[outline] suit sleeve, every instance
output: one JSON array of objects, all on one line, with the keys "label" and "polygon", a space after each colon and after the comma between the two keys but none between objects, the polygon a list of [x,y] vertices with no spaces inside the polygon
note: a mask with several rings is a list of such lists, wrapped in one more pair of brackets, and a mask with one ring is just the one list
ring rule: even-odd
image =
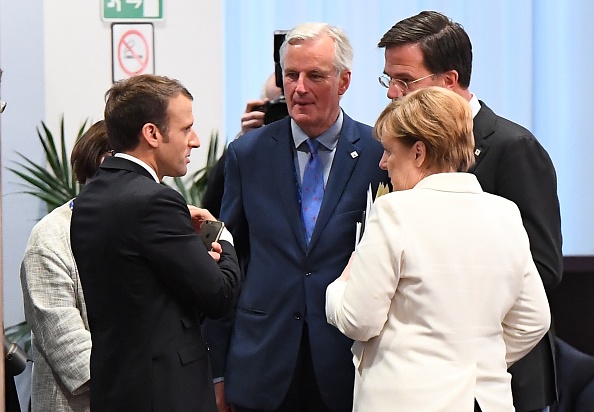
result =
[{"label": "suit sleeve", "polygon": [[242,186],[238,161],[234,143],[231,143],[227,151],[225,166],[224,191],[221,209],[221,219],[229,229],[233,236],[240,265],[244,273],[246,273],[250,255],[249,234],[249,229],[243,206]]},{"label": "suit sleeve", "polygon": [[530,248],[539,274],[547,290],[551,290],[560,283],[562,276],[562,247],[561,226],[556,174],[551,160],[546,151],[532,135],[524,135],[511,141],[507,146],[499,164],[497,194],[513,201],[521,211],[522,220],[530,241]]},{"label": "suit sleeve", "polygon": [[[158,192],[148,203],[149,208],[141,224],[144,237],[145,256],[150,257],[158,275],[163,276],[163,283],[184,307],[197,315],[204,315],[215,318],[226,316],[234,305],[241,277],[234,248],[228,242],[222,242],[223,252],[218,263],[212,258],[193,228],[187,206],[180,195],[172,189],[168,188]],[[163,214],[163,210],[171,211]]]},{"label": "suit sleeve", "polygon": [[72,277],[76,269],[67,238],[67,228],[49,228],[43,225],[43,229],[36,227],[32,233],[21,266],[20,272],[26,319],[33,332],[35,348],[48,363],[57,379],[74,395],[87,391],[89,386],[83,386],[90,378],[91,336],[84,323],[78,306],[77,293],[78,286]]},{"label": "suit sleeve", "polygon": [[224,152],[209,173],[206,189],[202,198],[202,207],[208,209],[216,218],[220,218],[220,212],[222,199],[224,188],[224,172],[226,152]]},{"label": "suit sleeve", "polygon": [[[249,248],[248,227],[243,208],[239,167],[234,144],[231,143],[226,153],[224,191],[220,218],[233,234],[234,242],[242,272],[245,274],[249,260]],[[230,316],[218,320],[207,319],[203,325],[203,330],[208,343],[214,378],[223,377],[226,365],[226,359],[229,343],[234,321],[234,312]]]}]

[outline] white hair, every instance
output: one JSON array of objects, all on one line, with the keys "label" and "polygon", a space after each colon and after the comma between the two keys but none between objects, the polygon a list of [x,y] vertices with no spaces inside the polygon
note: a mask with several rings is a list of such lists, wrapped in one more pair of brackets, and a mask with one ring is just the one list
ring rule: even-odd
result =
[{"label": "white hair", "polygon": [[280,49],[280,64],[284,71],[284,62],[288,45],[298,44],[300,41],[315,39],[327,34],[334,40],[335,48],[335,54],[334,59],[336,68],[338,72],[351,69],[353,58],[353,48],[348,38],[342,29],[325,23],[311,22],[301,24],[295,27],[288,32]]}]

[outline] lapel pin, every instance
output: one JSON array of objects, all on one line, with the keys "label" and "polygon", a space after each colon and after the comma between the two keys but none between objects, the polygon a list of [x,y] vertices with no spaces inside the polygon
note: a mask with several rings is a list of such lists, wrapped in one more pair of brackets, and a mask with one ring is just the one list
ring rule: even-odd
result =
[{"label": "lapel pin", "polygon": [[481,152],[481,149],[477,148],[474,153],[476,155],[474,156],[479,156]]},{"label": "lapel pin", "polygon": [[350,153],[351,157],[354,159],[358,157],[358,153],[355,151],[354,151]]}]

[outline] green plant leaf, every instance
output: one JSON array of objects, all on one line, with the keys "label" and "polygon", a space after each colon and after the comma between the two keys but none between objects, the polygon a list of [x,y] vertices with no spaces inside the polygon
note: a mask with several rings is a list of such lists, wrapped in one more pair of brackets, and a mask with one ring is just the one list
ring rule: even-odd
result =
[{"label": "green plant leaf", "polygon": [[[46,165],[36,163],[17,151],[17,154],[24,162],[15,162],[16,167],[7,169],[24,181],[23,186],[28,190],[21,192],[37,197],[46,203],[48,212],[68,201],[79,193],[81,186],[77,181],[70,164],[69,154],[66,147],[66,142],[64,116],[61,116],[59,133],[60,139],[60,150],[58,151],[54,136],[45,123],[41,121],[41,129],[37,127],[37,134],[45,155]],[[75,141],[78,141],[87,129],[88,119],[80,127]]]},{"label": "green plant leaf", "polygon": [[4,333],[5,335],[10,341],[19,345],[29,354],[31,353],[31,328],[25,321],[5,328]]}]

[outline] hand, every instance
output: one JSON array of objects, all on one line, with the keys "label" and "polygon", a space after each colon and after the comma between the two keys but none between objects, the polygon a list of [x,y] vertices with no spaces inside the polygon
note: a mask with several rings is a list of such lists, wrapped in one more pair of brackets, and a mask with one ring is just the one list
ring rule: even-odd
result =
[{"label": "hand", "polygon": [[247,102],[246,108],[244,113],[241,117],[241,134],[245,134],[247,132],[251,130],[256,129],[264,125],[264,120],[265,112],[255,109],[260,106],[263,106],[268,99],[264,100],[252,100]]},{"label": "hand", "polygon": [[214,242],[211,244],[212,248],[209,252],[208,252],[215,261],[215,262],[219,262],[221,255],[222,251],[222,247],[219,242]]},{"label": "hand", "polygon": [[347,282],[350,276],[350,272],[354,258],[355,254],[355,252],[354,251],[351,255],[351,256],[347,265],[344,269],[339,279]]},{"label": "hand", "polygon": [[205,220],[216,220],[216,218],[206,209],[199,208],[192,205],[188,205],[188,210],[189,208],[193,228],[198,234]]},{"label": "hand", "polygon": [[215,391],[215,395],[218,412],[234,412],[234,407],[226,402],[224,394],[224,382],[219,382],[214,385]]}]

